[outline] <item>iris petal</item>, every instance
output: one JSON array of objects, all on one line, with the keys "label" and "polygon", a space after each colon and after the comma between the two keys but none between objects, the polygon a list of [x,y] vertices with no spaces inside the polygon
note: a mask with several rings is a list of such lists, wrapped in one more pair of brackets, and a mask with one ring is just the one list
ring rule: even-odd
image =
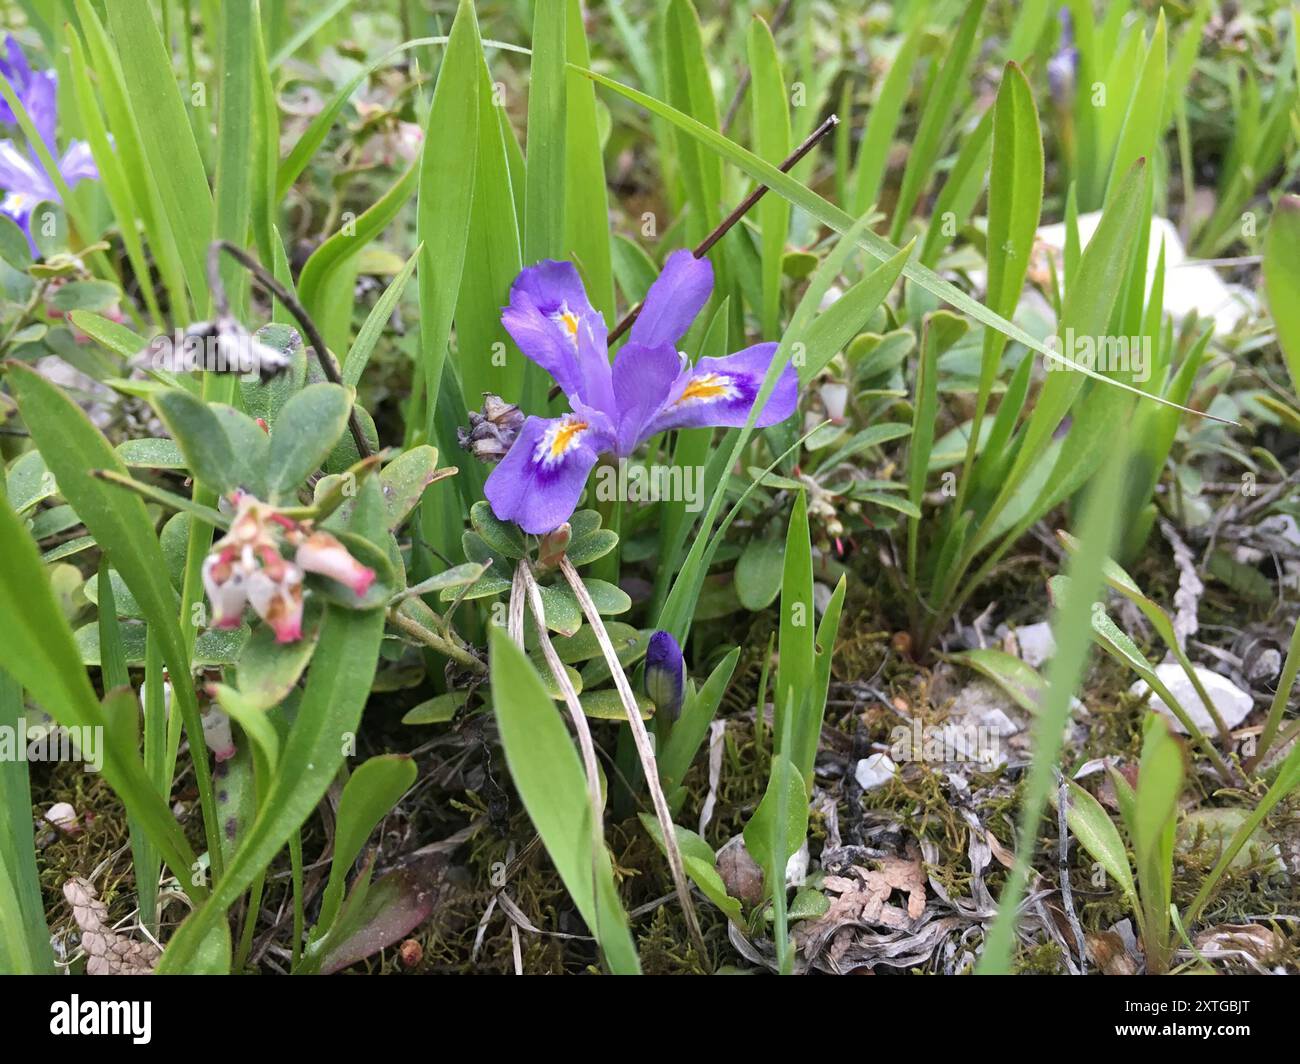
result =
[{"label": "iris petal", "polygon": [[681,249],[669,256],[660,275],[651,285],[643,302],[641,310],[630,331],[630,339],[647,347],[656,347],[665,343],[675,345],[687,331],[695,318],[708,300],[713,288],[713,269],[707,258],[696,259],[690,250]]},{"label": "iris petal", "polygon": [[[746,423],[778,344],[771,342],[756,345],[724,358],[703,358],[682,372],[658,412],[645,428],[642,439],[669,429],[692,427],[739,427]],[[796,409],[798,394],[798,375],[793,365],[787,365],[781,372],[774,388],[756,422],[756,427],[767,427],[787,419]]]},{"label": "iris petal", "polygon": [[618,411],[618,454],[628,456],[645,436],[644,430],[668,397],[681,371],[681,358],[671,343],[649,348],[635,341],[629,341],[619,352],[613,367],[613,392]]},{"label": "iris petal", "polygon": [[485,494],[497,519],[514,522],[529,534],[544,534],[563,524],[571,515],[600,452],[612,442],[607,428],[594,413],[568,414],[556,419],[528,418],[510,451],[492,472],[485,485]]},{"label": "iris petal", "polygon": [[99,175],[88,144],[83,141],[72,141],[59,162],[59,169],[62,176],[69,186],[75,186],[80,180],[96,180]]},{"label": "iris petal", "polygon": [[569,397],[582,397],[588,392],[585,368],[580,357],[580,333],[584,325],[590,330],[595,344],[603,353],[606,328],[602,317],[591,306],[577,270],[571,263],[545,260],[522,271],[512,286],[509,305],[503,310],[502,323],[525,356],[544,368]]}]

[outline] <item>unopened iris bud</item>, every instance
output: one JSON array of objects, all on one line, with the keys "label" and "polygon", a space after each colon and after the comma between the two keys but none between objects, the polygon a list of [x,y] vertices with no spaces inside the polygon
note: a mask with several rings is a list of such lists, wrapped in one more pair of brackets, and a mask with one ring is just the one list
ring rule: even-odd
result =
[{"label": "unopened iris bud", "polygon": [[645,672],[645,686],[647,695],[655,705],[657,714],[664,716],[670,721],[676,721],[680,714],[683,700],[684,668],[682,653],[679,644],[669,632],[660,630],[651,635],[647,650]]}]

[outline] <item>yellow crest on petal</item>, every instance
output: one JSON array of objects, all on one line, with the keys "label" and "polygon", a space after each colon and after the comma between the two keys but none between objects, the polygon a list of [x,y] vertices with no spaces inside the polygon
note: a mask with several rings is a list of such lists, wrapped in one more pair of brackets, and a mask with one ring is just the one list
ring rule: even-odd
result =
[{"label": "yellow crest on petal", "polygon": [[720,399],[733,399],[737,393],[731,378],[723,374],[708,372],[691,379],[676,402],[679,406],[693,401],[708,402]]}]

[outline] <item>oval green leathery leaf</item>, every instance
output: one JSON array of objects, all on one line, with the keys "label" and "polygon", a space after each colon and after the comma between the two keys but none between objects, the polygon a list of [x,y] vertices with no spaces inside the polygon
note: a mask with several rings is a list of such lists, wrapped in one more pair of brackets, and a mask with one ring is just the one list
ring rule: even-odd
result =
[{"label": "oval green leathery leaf", "polygon": [[[585,715],[589,718],[625,722],[627,718],[626,708],[617,690],[610,688],[594,691],[587,691],[579,694],[579,701]],[[654,704],[647,696],[635,694],[638,711],[643,720],[649,720],[654,714]]]},{"label": "oval green leathery leaf", "polygon": [[404,452],[381,470],[380,479],[383,490],[389,530],[396,530],[420,501],[426,488],[435,481],[449,474],[448,470],[438,468],[438,450],[430,445],[421,445]]},{"label": "oval green leathery leaf", "polygon": [[737,562],[734,576],[735,590],[742,605],[747,609],[755,612],[764,609],[772,603],[780,592],[784,566],[785,544],[777,538],[757,537],[747,543]]},{"label": "oval green leathery leaf", "polygon": [[[142,620],[144,615],[134,597],[119,574],[114,570],[110,570],[108,575],[111,582],[116,616],[120,618]],[[87,580],[83,590],[88,600],[99,605],[98,581]]]},{"label": "oval green leathery leaf", "polygon": [[517,525],[499,520],[492,511],[490,506],[485,500],[474,504],[470,512],[471,522],[475,530],[492,553],[496,556],[517,560],[523,558],[527,549],[523,534]]},{"label": "oval green leathery leaf", "polygon": [[236,665],[236,678],[239,694],[247,704],[261,710],[267,710],[279,704],[297,684],[311,659],[320,633],[320,617],[309,609],[304,619],[302,638],[286,645],[277,641],[273,629],[267,625],[258,625],[240,651]]},{"label": "oval green leathery leaf", "polygon": [[416,761],[404,754],[387,754],[373,757],[357,767],[344,786],[338,807],[333,854],[327,886],[321,905],[318,928],[328,930],[338,913],[347,874],[371,833],[413,783],[417,774]]},{"label": "oval green leathery leaf", "polygon": [[116,447],[117,454],[127,466],[139,468],[178,469],[187,467],[183,453],[174,439],[160,439],[144,438],[124,441]]},{"label": "oval green leathery leaf", "polygon": [[244,410],[251,417],[272,424],[285,404],[305,386],[308,370],[308,357],[299,333],[288,325],[272,323],[260,327],[253,335],[256,341],[271,348],[287,361],[285,368],[266,381],[257,376],[250,379],[241,378],[240,391]]},{"label": "oval green leathery leaf", "polygon": [[581,608],[574,594],[567,587],[540,585],[539,590],[543,604],[547,627],[563,636],[571,636],[577,632],[582,622],[582,613]]},{"label": "oval green leathery leaf", "polygon": [[[576,633],[567,637],[557,637],[551,641],[561,662],[568,664],[575,664],[599,658],[603,652],[595,631],[586,624]],[[640,637],[640,632],[632,626],[619,622],[612,622],[606,625],[606,632],[617,653],[621,653],[635,644]],[[543,667],[538,660],[539,670]]]},{"label": "oval green leathery leaf", "polygon": [[165,389],[154,395],[153,406],[179,446],[191,475],[220,494],[226,494],[238,487],[237,464],[234,450],[224,428],[211,407],[201,399],[178,389]]},{"label": "oval green leathery leaf", "polygon": [[402,723],[409,725],[424,725],[450,722],[467,702],[469,695],[468,691],[455,691],[439,695],[420,703],[407,712],[402,718]]},{"label": "oval green leathery leaf", "polygon": [[309,385],[287,402],[272,426],[268,465],[268,488],[271,502],[292,497],[311,474],[321,467],[346,428],[351,402],[348,392],[339,386],[323,382]]},{"label": "oval green leathery leaf", "polygon": [[582,536],[573,538],[565,549],[565,555],[575,567],[587,565],[605,556],[618,546],[619,536],[611,530],[598,528]]},{"label": "oval green leathery leaf", "polygon": [[603,616],[610,616],[624,613],[631,609],[631,599],[622,589],[606,581],[587,578],[584,582],[599,614]]},{"label": "oval green leathery leaf", "polygon": [[10,505],[20,514],[24,514],[43,501],[59,494],[57,481],[54,474],[49,470],[39,450],[30,450],[16,458],[9,467],[6,474],[6,489]]},{"label": "oval green leathery leaf", "polygon": [[[234,629],[205,629],[197,635],[191,658],[195,666],[214,667],[235,664],[251,629],[246,624]],[[143,666],[146,658],[146,624],[135,620],[126,620],[120,626],[123,649],[127,664],[133,667]],[[100,633],[98,624],[90,623],[78,628],[73,635],[83,665],[100,666]]]}]

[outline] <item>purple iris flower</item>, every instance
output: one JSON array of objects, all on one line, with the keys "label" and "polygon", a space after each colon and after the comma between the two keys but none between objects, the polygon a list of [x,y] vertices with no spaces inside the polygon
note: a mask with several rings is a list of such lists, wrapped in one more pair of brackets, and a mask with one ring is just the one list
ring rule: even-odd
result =
[{"label": "purple iris flower", "polygon": [[1058,104],[1068,105],[1073,96],[1078,66],[1078,52],[1074,45],[1072,19],[1069,9],[1062,7],[1057,14],[1061,29],[1059,49],[1049,60],[1046,67],[1051,94]]},{"label": "purple iris flower", "polygon": [[[17,223],[27,235],[34,254],[38,252],[30,231],[31,213],[40,201],[61,201],[56,187],[33,149],[24,154],[10,139],[0,140],[0,188],[5,194],[0,203],[0,211]],[[39,136],[53,156],[56,150],[56,80],[53,72],[32,69],[17,41],[10,35],[5,41],[5,57],[0,59],[0,69],[27,111]],[[86,142],[73,141],[58,162],[58,169],[65,182],[71,187],[83,179],[94,179],[99,176]],[[16,115],[4,100],[0,98],[0,123],[16,124]]]},{"label": "purple iris flower", "polygon": [[[672,254],[645,297],[640,313],[611,368],[604,319],[590,304],[577,270],[571,263],[547,260],[523,270],[513,285],[501,321],[525,355],[548,371],[567,397],[572,411],[554,419],[527,417],[511,449],[487,480],[484,493],[498,519],[516,522],[526,533],[543,534],[565,522],[574,510],[590,472],[601,453],[629,457],[646,439],[666,430],[691,427],[733,427],[745,425],[778,344],[764,342],[722,358],[703,357],[693,365],[676,346],[712,293],[713,275],[709,262],[683,249]],[[797,372],[787,365],[757,419],[757,427],[768,427],[792,415],[797,403]]]}]

